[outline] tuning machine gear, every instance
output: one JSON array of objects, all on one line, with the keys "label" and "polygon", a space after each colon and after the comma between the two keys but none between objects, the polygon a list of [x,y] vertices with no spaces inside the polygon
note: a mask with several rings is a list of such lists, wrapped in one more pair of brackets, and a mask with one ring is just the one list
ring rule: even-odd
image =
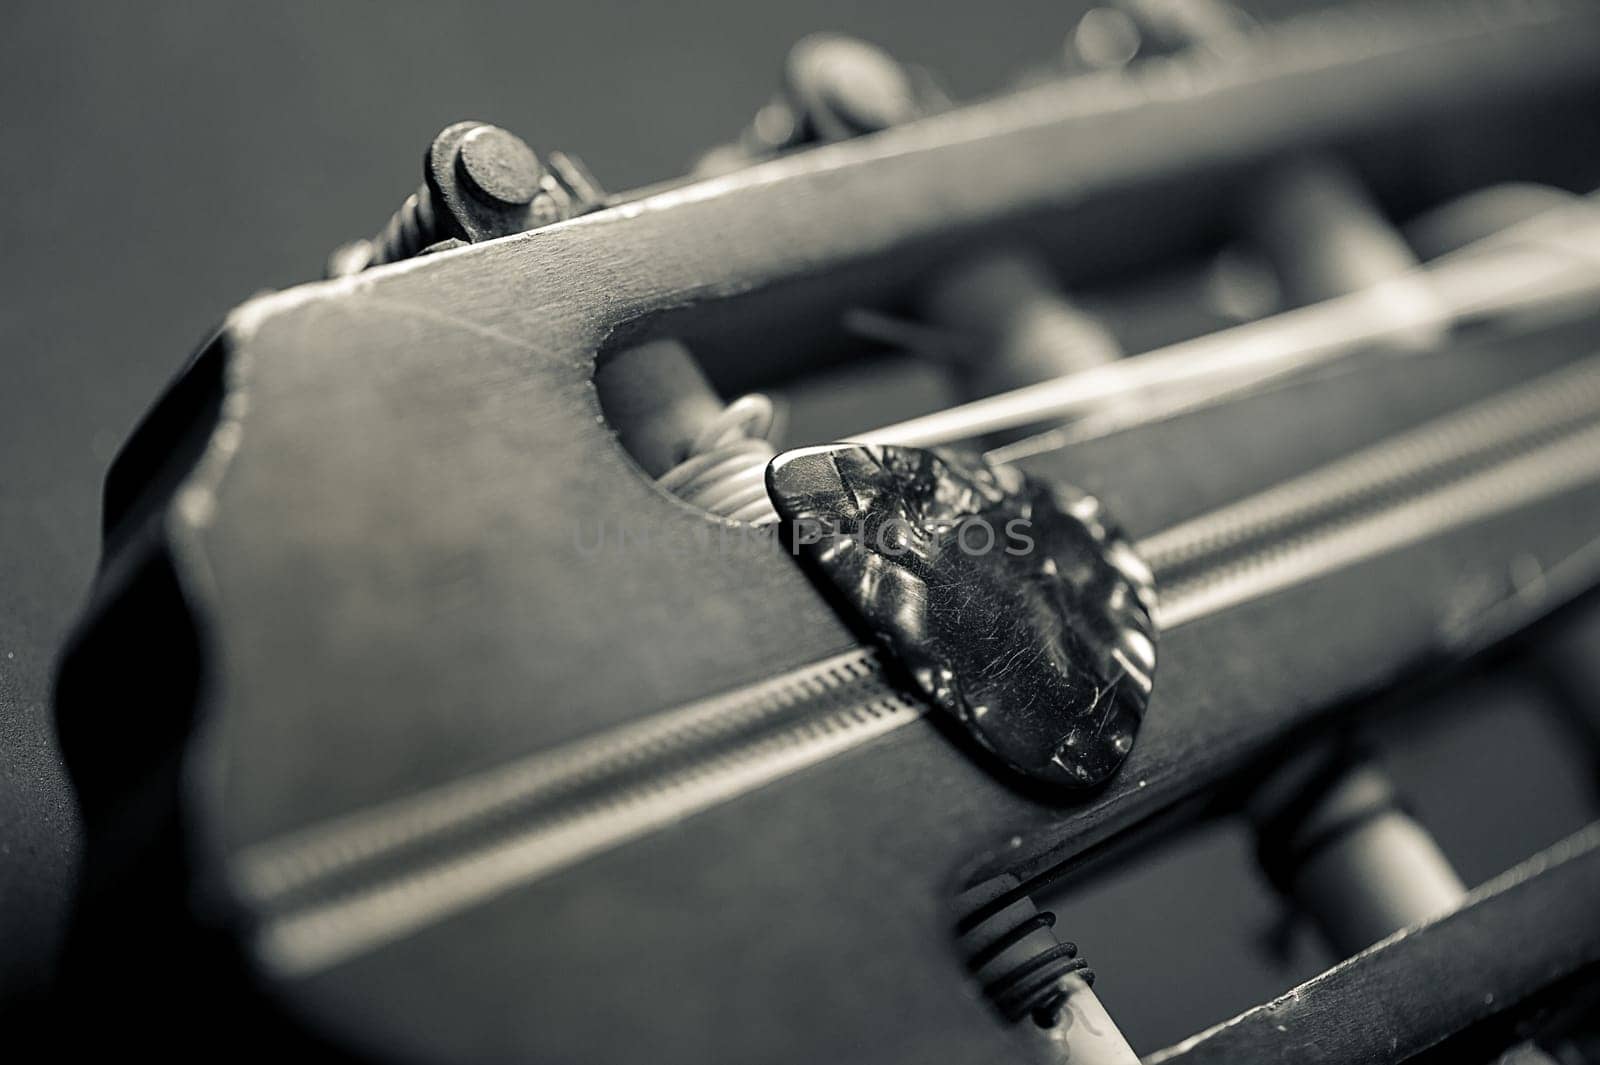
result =
[{"label": "tuning machine gear", "polygon": [[478,121],[462,121],[447,127],[433,140],[424,158],[424,182],[402,205],[378,235],[341,246],[329,257],[326,272],[329,277],[345,276],[376,265],[398,261],[444,245],[475,243],[562,221],[605,205],[607,196],[579,160],[561,152],[549,152],[542,161],[523,140],[505,129]]}]

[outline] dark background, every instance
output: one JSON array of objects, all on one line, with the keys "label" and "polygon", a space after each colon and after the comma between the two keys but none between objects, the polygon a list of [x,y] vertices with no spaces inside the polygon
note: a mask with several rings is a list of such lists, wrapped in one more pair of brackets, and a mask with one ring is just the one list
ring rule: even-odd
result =
[{"label": "dark background", "polygon": [[[573,151],[613,190],[677,175],[700,150],[733,134],[771,93],[785,48],[805,32],[827,28],[862,35],[938,72],[957,98],[998,88],[1023,65],[1050,61],[1084,3],[1028,0],[1001,5],[897,0],[875,4],[718,1],[712,3],[438,4],[8,5],[0,47],[0,588],[0,996],[15,997],[48,981],[70,898],[78,841],[74,809],[54,743],[49,698],[55,652],[83,599],[96,560],[100,478],[121,439],[214,321],[253,292],[315,277],[332,245],[376,230],[420,178],[420,155],[437,129],[460,118],[488,119],[522,134],[537,148]],[[1244,834],[1221,829],[1191,837],[1180,849],[1067,901],[1062,924],[1094,954],[1107,986],[1123,986],[1111,1008],[1143,1051],[1286,988],[1327,961],[1307,942],[1279,961],[1257,949],[1278,916],[1269,894],[1252,872]],[[1584,782],[1572,772],[1539,773],[1513,807],[1439,799],[1426,813],[1470,881],[1480,880],[1555,838],[1584,809]],[[1562,741],[1541,718],[1484,709],[1535,698],[1515,682],[1462,696],[1459,727],[1446,750],[1398,755],[1423,796],[1452,780],[1492,777],[1506,751],[1536,756]]]}]

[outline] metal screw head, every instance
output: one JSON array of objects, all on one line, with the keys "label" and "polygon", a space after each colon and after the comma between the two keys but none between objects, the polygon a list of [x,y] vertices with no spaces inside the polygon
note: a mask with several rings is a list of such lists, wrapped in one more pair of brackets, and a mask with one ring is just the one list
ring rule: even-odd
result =
[{"label": "metal screw head", "polygon": [[539,191],[544,170],[538,158],[528,145],[512,133],[493,125],[482,125],[467,133],[461,140],[458,151],[459,171],[468,190],[474,195],[491,204],[514,207],[528,205]]}]

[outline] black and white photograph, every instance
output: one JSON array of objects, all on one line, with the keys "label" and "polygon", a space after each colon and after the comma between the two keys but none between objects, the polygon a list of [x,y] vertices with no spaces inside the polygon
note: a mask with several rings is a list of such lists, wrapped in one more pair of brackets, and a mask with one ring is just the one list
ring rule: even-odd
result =
[{"label": "black and white photograph", "polygon": [[0,1043],[16,1062],[119,1058],[403,1065],[1600,1065],[1600,2],[1588,0],[704,0],[700,3],[12,2],[0,33]]}]

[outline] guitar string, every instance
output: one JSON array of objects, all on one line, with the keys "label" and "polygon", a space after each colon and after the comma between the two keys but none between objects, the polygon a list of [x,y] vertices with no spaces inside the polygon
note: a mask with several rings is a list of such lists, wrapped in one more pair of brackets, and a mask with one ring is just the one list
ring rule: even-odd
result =
[{"label": "guitar string", "polygon": [[[1397,338],[1480,319],[1526,318],[1535,311],[1557,316],[1600,289],[1600,193],[1593,193],[1486,236],[1389,280],[1349,294],[856,435],[847,442],[914,447],[941,446],[1053,420],[1069,423],[987,452],[989,461],[1010,462],[1052,453],[1070,445],[1157,422],[1262,391],[1278,383]],[[766,438],[772,424],[770,399],[757,393],[740,397],[693,442],[685,460],[662,475],[658,483],[695,506],[723,518],[760,525],[778,520],[763,487],[764,466],[775,450]]]},{"label": "guitar string", "polygon": [[[851,749],[920,718],[924,708],[886,682],[871,651],[859,649],[754,686],[705,700],[605,734],[250,848],[239,856],[240,885],[248,897],[281,914],[266,926],[259,941],[263,956],[283,972],[312,972],[409,933],[510,888],[541,877]],[[1270,541],[1261,551],[1238,556],[1220,579],[1182,582],[1166,588],[1159,619],[1166,630],[1349,565],[1600,479],[1600,357],[1593,357],[1512,393],[1451,415],[1220,511],[1234,513],[1250,542]],[[518,826],[511,834],[331,897],[306,899],[306,891],[419,841],[494,823],[515,813]],[[1280,542],[1273,539],[1306,498],[1342,501],[1335,517]],[[1152,556],[1179,566],[1191,558],[1177,536],[1147,538]],[[1195,541],[1215,542],[1217,529],[1203,517],[1186,524]],[[641,775],[645,776],[605,789],[607,777]],[[1362,465],[1375,474],[1368,484],[1351,475]],[[1459,464],[1476,454],[1483,462],[1464,471]]]}]

